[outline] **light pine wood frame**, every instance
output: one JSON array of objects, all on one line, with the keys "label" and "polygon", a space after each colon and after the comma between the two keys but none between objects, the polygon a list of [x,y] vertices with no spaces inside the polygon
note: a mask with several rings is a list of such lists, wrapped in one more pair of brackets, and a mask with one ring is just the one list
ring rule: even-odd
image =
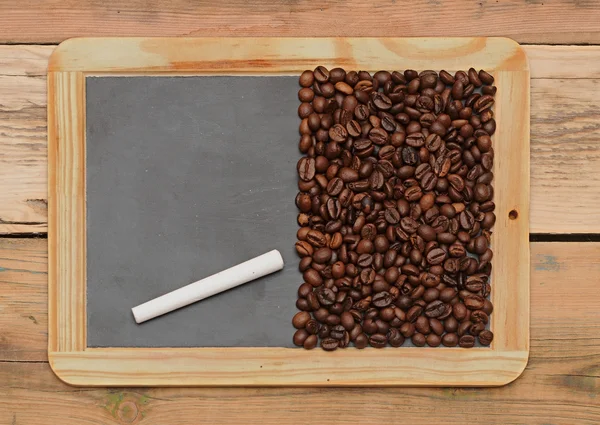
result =
[{"label": "light pine wood frame", "polygon": [[[59,378],[73,385],[98,386],[253,386],[262,385],[295,386],[490,386],[507,384],[519,376],[527,364],[529,345],[529,70],[525,53],[517,43],[504,38],[145,38],[71,39],[60,45],[51,56],[48,69],[49,213],[49,363]],[[492,241],[493,259],[492,289],[494,342],[490,348],[394,348],[357,350],[353,348],[332,352],[282,348],[88,348],[86,342],[85,75],[280,75],[298,74],[319,64],[356,70],[429,69],[454,71],[471,67],[486,69],[494,74],[498,90],[494,109],[498,127],[493,139],[495,152],[494,181],[497,220]]]}]

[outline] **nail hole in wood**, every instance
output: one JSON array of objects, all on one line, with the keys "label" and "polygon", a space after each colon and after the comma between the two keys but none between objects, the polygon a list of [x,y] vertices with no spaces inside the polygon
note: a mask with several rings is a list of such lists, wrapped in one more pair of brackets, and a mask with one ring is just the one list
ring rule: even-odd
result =
[{"label": "nail hole in wood", "polygon": [[517,210],[511,210],[509,213],[509,219],[514,220],[516,220],[518,218],[518,214]]}]

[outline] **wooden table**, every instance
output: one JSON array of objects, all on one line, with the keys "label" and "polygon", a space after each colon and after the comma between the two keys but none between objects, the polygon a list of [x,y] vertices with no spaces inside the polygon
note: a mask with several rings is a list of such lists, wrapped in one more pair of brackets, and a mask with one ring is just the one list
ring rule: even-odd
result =
[{"label": "wooden table", "polygon": [[[0,424],[166,424],[369,423],[600,424],[600,225],[600,57],[600,19],[600,4],[591,0],[504,0],[500,1],[416,0],[408,4],[399,0],[295,2],[260,0],[251,2],[235,0],[224,6],[190,0],[157,1],[24,0],[0,3],[0,75]],[[487,389],[334,389],[197,389],[179,388],[77,389],[60,383],[47,364],[47,209],[46,88],[45,71],[47,59],[55,44],[69,37],[85,35],[172,35],[391,36],[504,35],[526,44],[531,70],[531,188],[531,351],[529,365],[521,378],[506,387]]]}]

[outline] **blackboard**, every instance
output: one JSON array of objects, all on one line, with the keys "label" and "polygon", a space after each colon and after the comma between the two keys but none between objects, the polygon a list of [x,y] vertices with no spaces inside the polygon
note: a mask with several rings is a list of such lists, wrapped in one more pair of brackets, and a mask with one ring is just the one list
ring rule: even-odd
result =
[{"label": "blackboard", "polygon": [[[301,280],[294,248],[297,210],[294,201],[297,190],[295,166],[298,157],[297,77],[198,76],[188,77],[111,77],[86,77],[87,299],[87,339],[89,347],[142,347],[293,346],[291,319],[295,313],[296,292]],[[284,257],[285,267],[282,271],[140,325],[136,324],[131,313],[131,308],[150,299],[266,252],[277,248]]]},{"label": "blackboard", "polygon": [[[84,38],[65,41],[53,52],[48,64],[48,243],[49,247],[48,362],[60,380],[76,385],[115,386],[165,386],[264,385],[293,386],[502,385],[512,381],[526,368],[529,344],[529,71],[524,49],[506,38],[184,38]],[[494,186],[497,217],[492,245],[494,260],[492,301],[494,305],[493,332],[497,335],[491,347],[466,350],[459,348],[347,349],[331,352],[290,348],[296,289],[301,282],[293,246],[297,227],[295,165],[298,159],[297,76],[318,65],[358,70],[441,69],[452,71],[470,66],[491,72],[498,83],[494,111],[498,127],[495,136]],[[273,248],[281,250],[288,269],[223,295],[219,306],[208,309],[219,297],[137,327],[130,315],[131,306]],[[222,222],[242,236],[221,236]],[[195,210],[212,215],[212,222],[200,221]],[[242,189],[237,178],[225,179],[226,173],[245,177]],[[256,134],[261,122],[271,125]],[[227,187],[222,193],[211,187]]]}]

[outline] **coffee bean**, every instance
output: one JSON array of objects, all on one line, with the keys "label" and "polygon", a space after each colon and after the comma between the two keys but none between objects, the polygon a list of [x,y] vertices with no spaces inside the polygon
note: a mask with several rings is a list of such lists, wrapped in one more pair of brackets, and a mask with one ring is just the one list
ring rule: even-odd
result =
[{"label": "coffee bean", "polygon": [[305,328],[309,334],[313,335],[318,333],[320,329],[320,327],[319,323],[315,320],[311,319],[306,323]]},{"label": "coffee bean", "polygon": [[492,332],[488,330],[484,330],[479,333],[478,337],[480,344],[485,346],[489,346],[493,340],[493,336],[494,336]]},{"label": "coffee bean", "polygon": [[292,321],[293,326],[297,329],[303,329],[311,318],[309,313],[304,311],[301,311],[295,315]]},{"label": "coffee bean", "polygon": [[375,307],[380,308],[384,308],[388,306],[392,303],[393,300],[389,292],[384,291],[378,293],[374,295],[372,299],[372,303]]},{"label": "coffee bean", "polygon": [[392,347],[399,347],[403,345],[405,341],[405,339],[402,335],[397,329],[393,328],[391,328],[386,335],[389,343]]},{"label": "coffee bean", "polygon": [[447,347],[454,347],[458,345],[458,343],[459,339],[456,333],[447,333],[443,335],[442,340],[442,344]]},{"label": "coffee bean", "polygon": [[471,294],[467,296],[464,300],[464,305],[470,310],[478,310],[483,308],[485,303],[485,299],[483,297],[476,295]]},{"label": "coffee bean", "polygon": [[445,311],[446,307],[446,306],[443,301],[439,300],[437,300],[430,302],[425,308],[425,315],[429,318],[437,318],[443,315]]},{"label": "coffee bean", "polygon": [[305,349],[310,350],[316,347],[317,343],[318,343],[318,339],[317,335],[309,335],[304,341],[303,346]]},{"label": "coffee bean", "polygon": [[331,258],[333,253],[331,249],[326,247],[322,248],[320,248],[315,251],[313,255],[313,261],[318,264],[325,264],[329,262]]},{"label": "coffee bean", "polygon": [[321,340],[321,347],[326,351],[333,351],[337,349],[339,345],[339,341],[333,338],[328,337]]},{"label": "coffee bean", "polygon": [[315,160],[312,158],[302,157],[298,164],[298,174],[301,180],[305,181],[309,181],[313,179],[315,175]]},{"label": "coffee bean", "polygon": [[327,240],[325,236],[322,232],[312,229],[314,230],[310,230],[307,234],[307,240],[313,247],[317,247],[318,248],[323,247],[327,245]]},{"label": "coffee bean", "polygon": [[475,344],[475,339],[476,338],[471,335],[462,335],[459,340],[458,345],[463,348],[472,348]]},{"label": "coffee bean", "polygon": [[320,83],[324,83],[328,81],[329,79],[330,74],[328,70],[323,66],[318,66],[313,72],[315,80],[319,82]]},{"label": "coffee bean", "polygon": [[295,332],[295,333],[293,337],[293,343],[298,346],[303,346],[306,340],[309,336],[308,332],[304,329],[300,329]]},{"label": "coffee bean", "polygon": [[425,346],[426,342],[426,338],[423,334],[419,333],[415,333],[412,337],[411,340],[414,345],[418,347],[422,347]]},{"label": "coffee bean", "polygon": [[423,307],[420,305],[413,305],[408,311],[406,315],[406,320],[411,323],[415,322],[419,316],[423,313]]},{"label": "coffee bean", "polygon": [[322,284],[323,280],[319,273],[315,270],[311,268],[311,269],[306,270],[303,274],[304,281],[310,284],[314,287],[316,287]]},{"label": "coffee bean", "polygon": [[369,339],[369,343],[372,347],[377,348],[382,348],[386,346],[387,342],[387,336],[383,334],[378,333],[374,333]]}]

